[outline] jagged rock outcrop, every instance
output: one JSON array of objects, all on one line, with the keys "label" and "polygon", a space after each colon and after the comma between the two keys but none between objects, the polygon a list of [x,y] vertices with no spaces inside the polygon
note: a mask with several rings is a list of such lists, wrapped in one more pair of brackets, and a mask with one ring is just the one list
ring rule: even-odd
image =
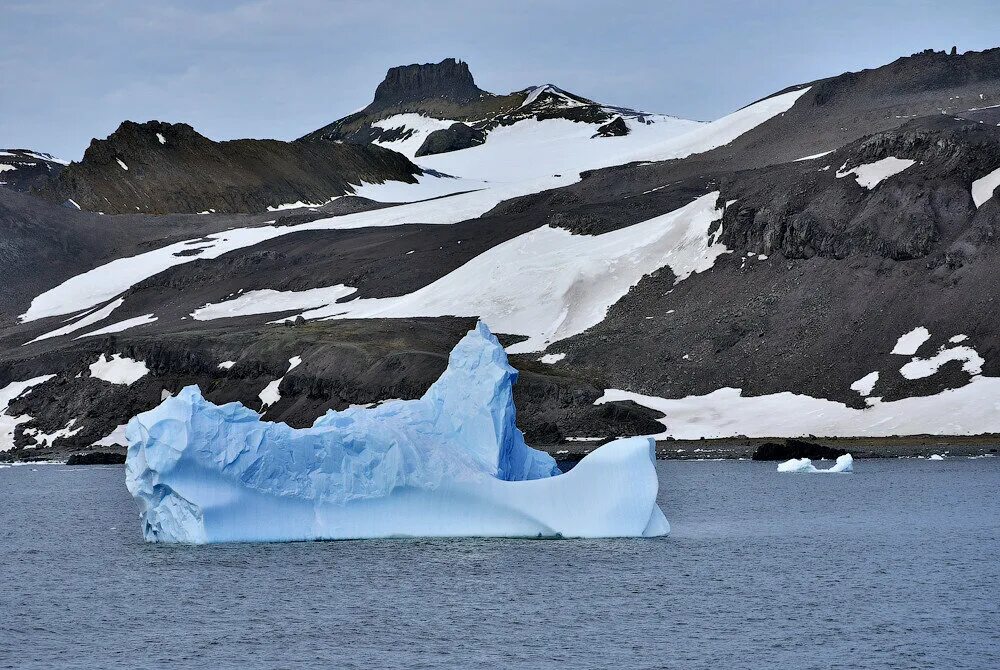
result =
[{"label": "jagged rock outcrop", "polygon": [[468,103],[488,94],[476,85],[467,63],[452,58],[448,58],[436,64],[414,64],[389,68],[385,78],[376,88],[374,100],[367,109],[373,111],[395,107],[437,98],[460,104]]},{"label": "jagged rock outcrop", "polygon": [[71,199],[83,209],[111,213],[141,213],[258,212],[287,203],[323,203],[336,196],[352,192],[351,184],[378,183],[388,180],[412,182],[420,170],[402,155],[377,146],[348,145],[322,141],[298,142],[247,139],[216,142],[196,132],[190,125],[152,121],[140,124],[126,120],[108,139],[92,141],[81,162],[69,164],[54,181],[36,191],[39,195],[59,203]]},{"label": "jagged rock outcrop", "polygon": [[486,140],[486,133],[460,122],[454,124],[448,128],[435,131],[429,134],[415,154],[417,157],[443,153],[469,148],[483,144]]},{"label": "jagged rock outcrop", "polygon": [[608,123],[600,126],[593,137],[611,137],[624,136],[628,134],[629,130],[622,116],[618,116]]},{"label": "jagged rock outcrop", "polygon": [[21,192],[26,192],[44,187],[58,177],[66,163],[48,154],[24,149],[6,149],[0,151],[0,187]]}]

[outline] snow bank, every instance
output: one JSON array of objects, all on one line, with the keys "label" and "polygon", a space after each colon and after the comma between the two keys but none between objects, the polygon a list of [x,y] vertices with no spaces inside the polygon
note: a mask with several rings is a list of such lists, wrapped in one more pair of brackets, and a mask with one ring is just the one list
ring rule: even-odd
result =
[{"label": "snow bank", "polygon": [[850,454],[846,454],[837,458],[835,464],[831,467],[827,469],[817,469],[808,458],[794,459],[781,463],[777,467],[777,472],[814,473],[853,473],[853,459]]},{"label": "snow bank", "polygon": [[664,535],[670,528],[655,502],[658,486],[653,461],[653,442],[647,438],[621,439],[598,448],[567,474],[560,474],[551,456],[527,447],[515,423],[512,386],[517,376],[496,339],[481,322],[453,349],[447,370],[420,400],[390,401],[372,409],[354,408],[326,414],[305,430],[260,420],[257,414],[237,403],[217,406],[205,400],[195,386],[132,419],[125,430],[130,444],[126,465],[126,486],[139,502],[144,536],[149,541],[177,542],[274,541],[410,536],[545,536],[588,537]]}]

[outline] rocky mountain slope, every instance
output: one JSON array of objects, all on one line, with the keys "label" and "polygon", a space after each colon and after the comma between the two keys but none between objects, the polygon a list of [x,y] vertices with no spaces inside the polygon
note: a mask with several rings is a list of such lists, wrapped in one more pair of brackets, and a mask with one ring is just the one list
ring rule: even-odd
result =
[{"label": "rocky mountain slope", "polygon": [[509,97],[481,92],[462,62],[396,68],[382,82],[372,106],[297,142],[372,149],[367,140],[398,151],[418,166],[412,177],[366,185],[327,205],[280,213],[104,216],[65,208],[0,187],[0,238],[19,278],[0,291],[0,450],[16,459],[120,448],[119,423],[186,384],[198,383],[213,402],[240,400],[272,419],[308,426],[325,409],[419,396],[441,371],[450,346],[481,316],[500,334],[522,376],[517,388],[520,425],[531,442],[556,452],[619,434],[656,433],[663,438],[1000,434],[995,405],[1000,390],[994,297],[999,290],[1000,154],[1000,50],[966,54],[920,53],[879,68],[795,86],[706,124],[603,106],[552,87],[535,87]]},{"label": "rocky mountain slope", "polygon": [[21,149],[0,150],[0,187],[21,192],[25,192],[43,187],[57,177],[68,162],[54,157],[49,154]]},{"label": "rocky mountain slope", "polygon": [[285,142],[274,140],[238,140],[215,142],[196,132],[190,125],[152,121],[140,124],[126,121],[105,140],[93,140],[79,163],[72,163],[35,190],[43,198],[86,210],[114,214],[138,212],[156,214],[179,213],[249,213],[265,211],[292,204],[322,204],[342,195],[353,193],[354,187],[366,183],[381,183],[387,180],[410,181],[421,171],[404,157],[376,146],[323,142]]}]

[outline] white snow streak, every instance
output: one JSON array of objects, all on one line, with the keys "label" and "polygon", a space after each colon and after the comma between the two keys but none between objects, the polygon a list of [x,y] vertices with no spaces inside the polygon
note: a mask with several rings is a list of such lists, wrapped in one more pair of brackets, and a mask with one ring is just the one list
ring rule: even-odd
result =
[{"label": "white snow streak", "polygon": [[868,374],[851,384],[850,388],[865,397],[869,396],[873,390],[879,378],[879,371],[875,371]]},{"label": "white snow streak", "polygon": [[56,375],[44,375],[22,381],[12,382],[0,389],[0,452],[7,451],[14,447],[14,431],[16,426],[31,419],[29,415],[10,416],[7,412],[11,402],[29,392],[31,388],[51,379]]},{"label": "white snow streak", "polygon": [[971,190],[973,199],[976,206],[978,208],[993,196],[993,192],[1000,184],[1000,167],[985,176],[973,182]]},{"label": "white snow streak", "polygon": [[157,317],[152,314],[148,314],[140,316],[126,319],[76,337],[75,339],[119,332],[138,326],[143,325],[157,321]]},{"label": "white snow streak", "polygon": [[197,320],[207,320],[238,316],[244,316],[290,310],[309,309],[332,304],[342,298],[354,293],[357,289],[339,284],[334,286],[300,291],[278,291],[270,289],[254,290],[246,292],[235,299],[217,303],[210,303],[194,311],[191,316]]}]

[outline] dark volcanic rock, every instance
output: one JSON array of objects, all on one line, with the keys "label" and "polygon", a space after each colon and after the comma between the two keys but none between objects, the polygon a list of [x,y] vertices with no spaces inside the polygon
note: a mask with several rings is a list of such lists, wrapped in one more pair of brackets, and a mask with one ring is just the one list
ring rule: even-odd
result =
[{"label": "dark volcanic rock", "polygon": [[68,465],[102,465],[125,464],[126,457],[124,453],[119,453],[100,451],[76,453],[70,455],[66,463]]},{"label": "dark volcanic rock", "polygon": [[289,202],[323,203],[335,196],[353,192],[351,184],[392,180],[412,182],[420,170],[405,157],[390,150],[370,145],[347,145],[329,142],[285,142],[274,140],[238,140],[215,142],[197,133],[190,125],[153,121],[141,124],[127,121],[105,140],[93,140],[81,162],[68,165],[54,182],[38,190],[39,195],[61,203],[70,198],[84,209],[109,213],[141,213],[258,212]]},{"label": "dark volcanic rock", "polygon": [[593,137],[612,137],[628,135],[629,129],[621,116],[619,116],[610,122],[599,127],[597,131]]},{"label": "dark volcanic rock", "polygon": [[376,89],[374,100],[369,109],[373,111],[434,98],[439,98],[458,103],[464,103],[477,99],[487,92],[477,87],[467,64],[448,57],[439,63],[415,64],[390,68],[385,77]]},{"label": "dark volcanic rock", "polygon": [[42,188],[55,179],[64,168],[64,164],[48,154],[21,149],[0,150],[0,187],[22,192]]},{"label": "dark volcanic rock", "polygon": [[802,458],[817,459],[834,459],[847,453],[845,450],[826,446],[796,439],[787,439],[782,442],[767,442],[757,447],[752,456],[752,460],[759,461],[783,461]]},{"label": "dark volcanic rock", "polygon": [[459,121],[446,129],[441,129],[430,133],[415,153],[417,157],[428,155],[439,154],[473,147],[484,143],[487,135],[481,130],[475,129]]}]

